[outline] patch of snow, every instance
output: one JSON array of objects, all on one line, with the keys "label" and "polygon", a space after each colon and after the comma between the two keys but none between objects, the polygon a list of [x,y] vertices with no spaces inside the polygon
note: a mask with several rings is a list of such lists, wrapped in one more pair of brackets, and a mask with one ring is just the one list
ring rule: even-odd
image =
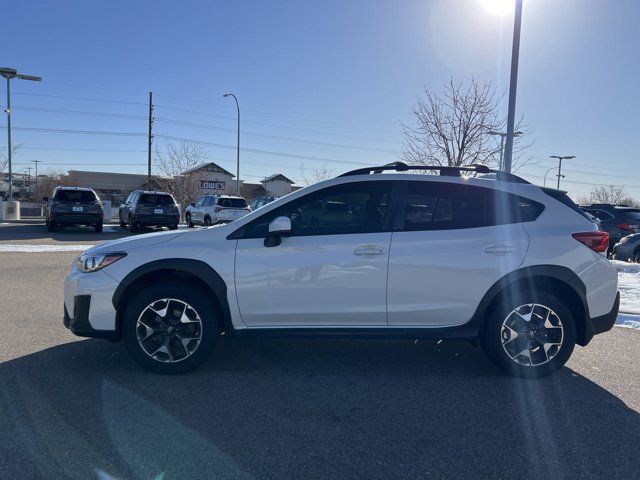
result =
[{"label": "patch of snow", "polygon": [[640,330],[640,315],[622,314],[622,313],[618,315],[615,325],[617,326],[636,329]]},{"label": "patch of snow", "polygon": [[0,244],[0,253],[8,252],[17,253],[38,253],[61,252],[68,252],[83,251],[95,246],[95,245],[72,244],[70,245],[45,245],[23,244]]},{"label": "patch of snow", "polygon": [[640,263],[631,263],[618,260],[611,260],[610,262],[615,266],[618,272],[625,273],[636,273],[636,274],[640,273]]}]

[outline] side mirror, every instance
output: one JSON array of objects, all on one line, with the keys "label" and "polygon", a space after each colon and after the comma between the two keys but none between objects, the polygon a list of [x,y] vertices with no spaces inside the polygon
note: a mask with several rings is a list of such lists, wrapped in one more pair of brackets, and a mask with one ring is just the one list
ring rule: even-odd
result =
[{"label": "side mirror", "polygon": [[281,216],[275,218],[269,225],[269,231],[268,235],[265,239],[264,244],[267,247],[271,247],[278,246],[281,242],[281,238],[284,236],[290,235],[292,231],[291,222],[290,218],[285,216]]},{"label": "side mirror", "polygon": [[45,196],[46,197],[42,197],[42,201],[44,202],[48,202],[49,200],[49,198]]}]

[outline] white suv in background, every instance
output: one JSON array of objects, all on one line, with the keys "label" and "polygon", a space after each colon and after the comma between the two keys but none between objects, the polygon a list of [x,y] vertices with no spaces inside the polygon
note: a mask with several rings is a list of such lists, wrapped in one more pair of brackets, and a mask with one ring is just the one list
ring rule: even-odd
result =
[{"label": "white suv in background", "polygon": [[[65,281],[64,324],[78,335],[123,340],[132,357],[144,367],[157,373],[181,373],[204,363],[222,334],[243,336],[282,335],[463,339],[478,343],[497,366],[514,375],[536,377],[551,373],[564,365],[577,344],[585,346],[594,335],[613,328],[619,305],[616,269],[604,258],[609,237],[561,191],[537,187],[514,175],[491,171],[484,165],[461,167],[416,167],[398,163],[356,170],[303,189],[271,203],[233,223],[214,228],[153,234],[119,240],[90,248],[77,259]],[[440,175],[405,173],[421,169],[440,171]]]},{"label": "white suv in background", "polygon": [[222,195],[204,195],[198,199],[195,203],[190,204],[185,211],[185,220],[189,227],[193,227],[196,223],[208,226],[220,223],[227,223],[238,219],[249,213],[251,209],[244,198],[236,196]]}]

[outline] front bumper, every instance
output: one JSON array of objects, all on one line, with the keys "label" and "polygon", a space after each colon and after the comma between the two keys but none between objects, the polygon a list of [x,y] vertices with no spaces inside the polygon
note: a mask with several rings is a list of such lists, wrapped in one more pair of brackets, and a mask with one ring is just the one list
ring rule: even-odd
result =
[{"label": "front bumper", "polygon": [[118,331],[104,330],[97,330],[93,328],[89,322],[89,314],[91,299],[91,295],[79,295],[74,298],[74,303],[73,318],[71,318],[67,310],[66,303],[64,306],[64,313],[63,322],[64,326],[77,336],[96,338],[102,338],[114,341],[120,340],[120,335]]}]

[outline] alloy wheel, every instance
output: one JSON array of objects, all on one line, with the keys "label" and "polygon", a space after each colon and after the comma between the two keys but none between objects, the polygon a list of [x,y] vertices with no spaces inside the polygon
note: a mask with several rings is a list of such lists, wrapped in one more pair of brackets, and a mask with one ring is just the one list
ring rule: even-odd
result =
[{"label": "alloy wheel", "polygon": [[136,325],[136,333],[138,342],[142,350],[150,357],[157,361],[168,363],[174,363],[182,361],[190,357],[198,348],[202,339],[202,322],[201,318],[195,309],[185,301],[173,298],[166,298],[157,300],[145,307],[138,318]]},{"label": "alloy wheel", "polygon": [[527,366],[537,366],[545,364],[552,360],[558,353],[562,346],[564,338],[564,328],[558,315],[549,307],[534,303],[521,305],[508,314],[502,323],[500,336],[503,349],[514,362]]}]

